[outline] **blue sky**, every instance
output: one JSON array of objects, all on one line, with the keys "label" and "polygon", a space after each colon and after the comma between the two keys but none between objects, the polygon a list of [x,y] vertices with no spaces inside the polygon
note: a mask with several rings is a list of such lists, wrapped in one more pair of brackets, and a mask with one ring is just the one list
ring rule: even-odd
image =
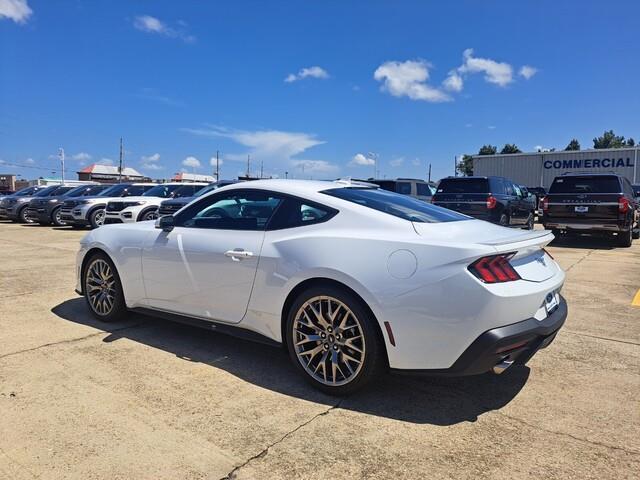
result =
[{"label": "blue sky", "polygon": [[437,2],[415,1],[196,1],[0,0],[0,161],[0,170],[17,172],[28,178],[47,176],[59,166],[54,154],[64,146],[71,172],[94,162],[117,162],[119,137],[124,136],[127,164],[157,179],[182,170],[211,173],[210,159],[219,149],[223,158],[222,177],[231,178],[246,170],[246,155],[251,154],[253,175],[263,161],[265,174],[311,178],[368,177],[374,174],[370,152],[377,154],[379,175],[425,177],[430,162],[436,179],[453,173],[453,156],[477,151],[482,144],[514,143],[527,152],[539,146],[562,148],[575,136],[586,149],[605,128],[639,139],[639,1],[463,1]]}]

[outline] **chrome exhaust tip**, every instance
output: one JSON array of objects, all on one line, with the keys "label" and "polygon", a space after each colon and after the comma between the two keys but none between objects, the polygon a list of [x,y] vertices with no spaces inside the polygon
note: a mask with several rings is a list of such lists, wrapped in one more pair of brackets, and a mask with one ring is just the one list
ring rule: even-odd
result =
[{"label": "chrome exhaust tip", "polygon": [[506,370],[513,365],[514,361],[512,360],[505,360],[507,359],[503,360],[499,363],[494,366],[492,370],[494,374],[498,374],[497,375],[501,374]]}]

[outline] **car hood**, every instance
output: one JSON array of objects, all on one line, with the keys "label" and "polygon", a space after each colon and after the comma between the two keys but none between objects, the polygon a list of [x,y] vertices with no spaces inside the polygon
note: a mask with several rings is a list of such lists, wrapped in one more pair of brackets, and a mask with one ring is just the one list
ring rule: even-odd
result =
[{"label": "car hood", "polygon": [[149,203],[153,202],[158,203],[166,199],[160,197],[144,196],[126,196],[128,197],[109,198],[108,201],[113,201],[132,202],[143,201]]}]

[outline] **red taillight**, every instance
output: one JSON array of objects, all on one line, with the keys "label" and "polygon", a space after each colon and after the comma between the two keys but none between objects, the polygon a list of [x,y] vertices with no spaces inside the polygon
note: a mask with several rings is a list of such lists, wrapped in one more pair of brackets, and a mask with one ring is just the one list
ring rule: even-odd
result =
[{"label": "red taillight", "polygon": [[515,255],[515,252],[506,254],[489,256],[481,258],[470,265],[468,268],[471,273],[485,283],[500,283],[518,280],[521,278],[508,261]]},{"label": "red taillight", "polygon": [[625,213],[629,210],[630,206],[630,203],[628,199],[624,197],[620,197],[618,201],[619,212],[621,213]]},{"label": "red taillight", "polygon": [[495,208],[497,203],[496,198],[490,195],[487,199],[486,201],[486,205],[487,209],[491,209]]},{"label": "red taillight", "polygon": [[542,204],[542,209],[543,211],[547,211],[549,208],[549,201],[547,197],[544,197],[541,202]]}]

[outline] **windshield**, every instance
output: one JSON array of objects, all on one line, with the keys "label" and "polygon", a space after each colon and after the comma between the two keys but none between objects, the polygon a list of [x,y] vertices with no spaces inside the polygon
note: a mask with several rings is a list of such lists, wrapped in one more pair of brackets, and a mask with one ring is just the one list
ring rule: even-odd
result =
[{"label": "windshield", "polygon": [[67,193],[66,196],[71,197],[78,197],[83,196],[96,195],[106,189],[109,185],[91,185],[89,186],[85,186],[79,187]]},{"label": "windshield", "polygon": [[438,186],[437,193],[489,193],[489,185],[487,179],[481,178],[466,178],[468,179],[461,178],[453,179],[443,179]]},{"label": "windshield", "polygon": [[621,186],[617,177],[613,176],[578,176],[572,177],[569,176],[565,177],[557,177],[553,182],[548,193],[553,194],[590,193],[617,193],[621,192]]},{"label": "windshield", "polygon": [[173,198],[173,192],[184,185],[172,184],[166,185],[162,184],[154,187],[149,190],[142,195],[145,196],[165,198]]},{"label": "windshield", "polygon": [[351,202],[413,222],[424,223],[436,223],[469,220],[469,217],[447,209],[435,206],[420,200],[400,194],[379,189],[336,188],[323,191],[322,193]]},{"label": "windshield", "polygon": [[33,186],[31,187],[27,187],[17,191],[11,195],[15,196],[26,196],[30,195],[36,191],[37,187]]},{"label": "windshield", "polygon": [[205,188],[203,187],[209,186],[206,184],[202,184],[198,185],[184,185],[175,190],[171,196],[173,198],[192,197],[198,192]]}]

